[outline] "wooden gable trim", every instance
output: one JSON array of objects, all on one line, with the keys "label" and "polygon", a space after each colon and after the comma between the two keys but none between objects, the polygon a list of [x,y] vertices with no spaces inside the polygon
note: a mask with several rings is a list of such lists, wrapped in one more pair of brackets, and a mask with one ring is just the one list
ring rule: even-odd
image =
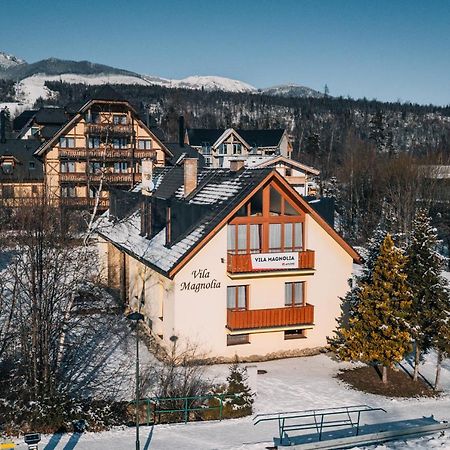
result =
[{"label": "wooden gable trim", "polygon": [[225,218],[217,225],[213,229],[213,230],[192,248],[190,252],[178,262],[176,266],[170,270],[169,277],[172,278],[203,248],[230,219],[260,189],[271,182],[275,178],[283,188],[292,198],[296,202],[300,203],[300,206],[304,208],[305,212],[309,213],[313,218],[348,254],[352,257],[354,261],[359,263],[361,259],[360,255],[314,210],[275,169],[265,177],[245,198],[241,200]]},{"label": "wooden gable trim", "polygon": [[251,148],[251,147],[242,137],[236,130],[232,128],[227,128],[224,132],[216,141],[212,146],[212,147],[216,148],[226,139],[232,134],[236,136],[239,140],[247,149]]},{"label": "wooden gable trim", "polygon": [[261,163],[255,167],[261,168],[270,167],[275,164],[280,163],[284,163],[288,165],[292,166],[303,171],[311,173],[315,175],[319,175],[320,171],[310,166],[308,166],[297,161],[287,158],[283,156],[279,156],[277,157]]}]

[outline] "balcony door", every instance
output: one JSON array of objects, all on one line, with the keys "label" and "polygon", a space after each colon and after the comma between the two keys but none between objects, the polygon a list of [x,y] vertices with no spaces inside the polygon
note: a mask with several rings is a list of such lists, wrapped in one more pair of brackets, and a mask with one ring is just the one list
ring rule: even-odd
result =
[{"label": "balcony door", "polygon": [[280,252],[294,252],[303,250],[304,245],[304,226],[305,214],[284,192],[273,184],[262,189],[254,195],[250,201],[243,205],[229,224],[227,230],[227,248],[229,253],[234,254],[269,253]]}]

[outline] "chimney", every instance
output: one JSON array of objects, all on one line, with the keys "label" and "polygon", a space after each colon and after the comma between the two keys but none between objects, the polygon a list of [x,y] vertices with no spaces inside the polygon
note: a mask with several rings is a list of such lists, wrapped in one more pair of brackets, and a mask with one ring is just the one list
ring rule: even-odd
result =
[{"label": "chimney", "polygon": [[184,147],[184,136],[185,132],[184,123],[184,116],[182,115],[180,116],[179,117],[179,143],[180,147]]},{"label": "chimney", "polygon": [[5,110],[1,110],[0,115],[0,143],[6,143],[6,114]]},{"label": "chimney", "polygon": [[198,158],[184,158],[184,196],[187,197],[190,193],[196,189],[197,185],[197,180]]},{"label": "chimney", "polygon": [[148,158],[144,158],[146,159],[142,159],[142,171],[141,169],[142,175],[142,194],[149,196],[151,195],[154,188],[154,184],[152,180],[153,176],[153,160]]},{"label": "chimney", "polygon": [[230,171],[232,172],[236,172],[244,168],[245,164],[245,160],[243,159],[234,159],[230,161]]}]

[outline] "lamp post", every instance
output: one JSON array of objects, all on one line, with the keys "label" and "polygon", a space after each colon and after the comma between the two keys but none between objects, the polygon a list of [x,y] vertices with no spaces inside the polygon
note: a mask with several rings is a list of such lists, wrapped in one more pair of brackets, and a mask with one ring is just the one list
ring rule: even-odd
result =
[{"label": "lamp post", "polygon": [[134,312],[127,315],[127,319],[131,320],[136,322],[136,387],[135,391],[136,401],[136,450],[140,450],[139,429],[139,322],[140,320],[144,320],[144,316],[138,312]]}]

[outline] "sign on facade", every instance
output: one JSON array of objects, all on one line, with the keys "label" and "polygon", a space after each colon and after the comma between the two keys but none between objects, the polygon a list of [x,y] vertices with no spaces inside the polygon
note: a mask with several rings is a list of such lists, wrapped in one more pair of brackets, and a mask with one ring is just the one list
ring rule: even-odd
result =
[{"label": "sign on facade", "polygon": [[272,253],[252,254],[251,257],[252,269],[294,269],[299,267],[298,260],[298,252],[285,252],[283,253]]}]

